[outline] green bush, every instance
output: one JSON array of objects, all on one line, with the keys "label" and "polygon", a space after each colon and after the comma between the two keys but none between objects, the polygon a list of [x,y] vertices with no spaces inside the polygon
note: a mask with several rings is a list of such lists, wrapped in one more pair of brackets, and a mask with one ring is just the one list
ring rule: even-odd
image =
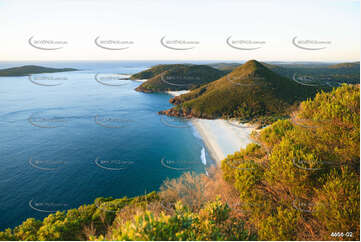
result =
[{"label": "green bush", "polygon": [[[271,149],[260,158],[262,148],[256,144],[249,144],[247,148],[227,157],[222,163],[222,169],[224,173],[224,179],[233,185],[239,192],[243,209],[251,224],[256,228],[260,240],[325,240],[354,239],[359,237],[359,195],[360,127],[360,98],[359,87],[355,85],[344,85],[328,93],[318,93],[314,100],[308,100],[300,104],[300,109],[291,121],[281,120],[262,130],[258,136],[259,142],[265,150]],[[345,237],[332,237],[331,232],[353,232],[353,238]],[[238,165],[230,168],[229,163]]]},{"label": "green bush", "polygon": [[243,222],[234,220],[229,220],[229,209],[227,205],[223,205],[220,201],[209,202],[199,213],[192,213],[189,209],[178,202],[176,206],[175,215],[168,215],[162,214],[159,216],[154,216],[151,212],[146,211],[134,217],[134,219],[112,229],[108,237],[103,235],[91,238],[97,240],[116,240],[157,241],[161,240],[166,241],[171,240],[175,241],[180,240],[246,240],[255,239],[255,235],[251,234],[243,228]]}]

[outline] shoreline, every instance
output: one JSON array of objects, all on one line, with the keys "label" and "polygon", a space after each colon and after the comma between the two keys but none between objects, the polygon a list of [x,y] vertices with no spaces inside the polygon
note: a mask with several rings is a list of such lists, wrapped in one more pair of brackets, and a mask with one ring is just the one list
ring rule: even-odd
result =
[{"label": "shoreline", "polygon": [[[148,79],[135,79],[131,81],[140,82],[140,83],[146,82]],[[129,78],[128,78],[129,79]],[[130,80],[131,80],[131,79]]]},{"label": "shoreline", "polygon": [[245,148],[248,144],[252,142],[250,135],[255,128],[250,125],[246,124],[238,124],[237,122],[220,119],[213,120],[201,119],[192,119],[192,123],[202,138],[211,156],[214,160],[217,166],[221,166],[221,161],[224,160],[227,156],[232,154],[238,151],[242,148]]},{"label": "shoreline", "polygon": [[[229,155],[233,154],[238,151],[242,148],[246,148],[247,145],[252,142],[250,135],[256,128],[249,124],[241,124],[235,121],[220,119],[211,120],[207,119],[203,119],[193,118],[191,122],[193,127],[194,127],[201,137],[210,155],[215,162],[216,166],[219,167],[221,166],[221,161],[225,159]],[[183,90],[179,91],[167,91],[167,93],[175,97],[190,92],[187,90]]]},{"label": "shoreline", "polygon": [[183,95],[181,94],[185,94],[191,91],[188,90],[182,90],[178,91],[167,91],[165,92],[175,97],[178,96]]},{"label": "shoreline", "polygon": [[220,149],[215,142],[210,142],[213,140],[209,138],[209,134],[207,134],[207,132],[204,128],[204,126],[198,121],[200,120],[191,120],[192,124],[196,130],[197,130],[203,141],[205,145],[208,150],[210,155],[214,161],[215,161],[217,166],[218,166],[224,155]]}]

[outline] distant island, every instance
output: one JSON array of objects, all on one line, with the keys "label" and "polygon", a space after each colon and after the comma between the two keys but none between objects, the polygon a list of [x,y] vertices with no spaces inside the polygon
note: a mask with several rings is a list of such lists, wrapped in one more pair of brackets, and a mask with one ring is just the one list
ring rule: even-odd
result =
[{"label": "distant island", "polygon": [[71,68],[52,68],[39,66],[31,65],[26,65],[24,66],[16,67],[4,69],[0,69],[0,76],[25,76],[33,74],[50,73],[60,72],[77,71],[77,69]]},{"label": "distant island", "polygon": [[147,93],[171,91],[188,90],[194,89],[218,79],[227,73],[225,72],[206,65],[177,64],[173,64],[171,65],[158,65],[146,70],[131,76],[130,79],[148,79],[137,88],[136,87],[136,91],[145,92]]}]

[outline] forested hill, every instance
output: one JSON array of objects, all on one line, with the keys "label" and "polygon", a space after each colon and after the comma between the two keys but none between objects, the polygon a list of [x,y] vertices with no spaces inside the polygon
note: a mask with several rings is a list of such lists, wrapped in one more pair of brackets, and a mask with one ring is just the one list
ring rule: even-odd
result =
[{"label": "forested hill", "polygon": [[[188,93],[171,99],[171,102],[177,106],[169,110],[160,112],[162,114],[173,116],[193,117],[214,119],[223,117],[228,118],[235,118],[243,120],[253,119],[264,116],[283,116],[287,114],[288,110],[295,102],[307,99],[312,97],[323,87],[312,87],[299,84],[290,79],[273,72],[264,65],[254,60],[251,60],[235,69],[230,73],[213,82],[195,89]],[[332,90],[326,87],[325,90]]]},{"label": "forested hill", "polygon": [[136,88],[137,91],[144,92],[163,92],[167,91],[188,90],[196,88],[202,85],[213,81],[219,78],[225,74],[225,72],[211,67],[206,65],[195,65],[176,64],[172,65],[158,65],[149,69],[133,75],[129,78],[134,79],[149,79]]}]

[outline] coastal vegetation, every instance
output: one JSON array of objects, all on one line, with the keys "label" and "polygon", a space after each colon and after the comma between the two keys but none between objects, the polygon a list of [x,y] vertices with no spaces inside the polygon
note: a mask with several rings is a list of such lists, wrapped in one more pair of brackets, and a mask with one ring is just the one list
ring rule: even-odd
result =
[{"label": "coastal vegetation", "polygon": [[299,102],[314,96],[319,90],[331,90],[331,87],[311,87],[299,84],[272,71],[264,65],[254,60],[252,60],[236,68],[230,73],[213,82],[195,89],[188,93],[173,98],[169,101],[177,106],[159,113],[174,116],[193,117],[210,119],[221,118],[242,120],[247,121],[259,119],[260,120],[267,120],[263,117],[276,117],[276,119],[286,116]]},{"label": "coastal vegetation", "polygon": [[[360,92],[359,85],[343,85],[329,92],[320,91],[314,98],[303,101],[294,111],[289,119],[277,121],[260,131],[255,131],[252,135],[255,142],[224,159],[220,168],[213,168],[208,171],[209,176],[202,174],[186,173],[176,179],[165,181],[159,191],[132,198],[97,198],[93,204],[83,205],[78,208],[51,214],[42,221],[30,218],[17,227],[0,232],[0,240],[359,240],[360,215],[360,179],[359,175],[360,157]],[[250,63],[258,70],[260,63]]]},{"label": "coastal vegetation", "polygon": [[[290,120],[281,120],[262,130],[259,134],[255,134],[258,144],[250,144],[246,149],[227,157],[222,163],[222,168],[225,180],[232,184],[239,192],[242,203],[252,205],[244,208],[251,214],[249,218],[257,231],[259,239],[264,240],[357,240],[359,233],[360,196],[359,192],[360,138],[360,99],[359,86],[351,85],[345,85],[328,93],[318,93],[314,99],[303,102]],[[332,232],[350,231],[349,237],[332,237]]]}]

